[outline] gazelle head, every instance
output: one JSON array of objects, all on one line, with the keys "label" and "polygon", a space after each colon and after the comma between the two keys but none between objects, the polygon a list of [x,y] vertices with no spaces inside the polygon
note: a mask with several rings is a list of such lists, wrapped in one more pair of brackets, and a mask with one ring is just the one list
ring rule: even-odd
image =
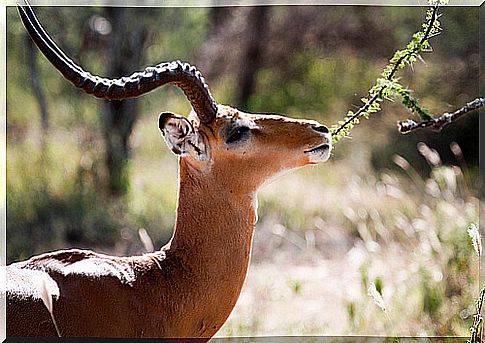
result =
[{"label": "gazelle head", "polygon": [[234,108],[217,104],[199,71],[191,65],[177,61],[160,64],[118,79],[112,79],[95,76],[85,71],[64,54],[48,35],[40,24],[30,6],[19,7],[19,13],[26,28],[35,43],[51,63],[75,86],[96,97],[111,100],[120,100],[137,97],[165,84],[172,83],[181,88],[192,105],[193,111],[190,120],[182,116],[167,112],[161,114],[158,121],[159,128],[169,148],[180,157],[180,161],[199,173],[213,176],[217,180],[236,180],[247,188],[257,188],[272,175],[288,170],[325,161],[329,158],[331,150],[331,138],[327,128],[315,121],[292,119],[281,115],[245,113]]},{"label": "gazelle head", "polygon": [[331,149],[331,139],[327,127],[315,121],[294,119],[279,115],[271,114],[257,114],[245,113],[229,106],[218,105],[217,113],[212,121],[208,123],[200,123],[194,115],[191,121],[182,116],[169,113],[162,113],[159,118],[159,128],[169,148],[181,157],[181,162],[186,163],[201,173],[214,175],[219,180],[228,180],[232,183],[240,184],[246,191],[253,191],[273,175],[309,164],[315,164],[325,161],[329,158]]}]

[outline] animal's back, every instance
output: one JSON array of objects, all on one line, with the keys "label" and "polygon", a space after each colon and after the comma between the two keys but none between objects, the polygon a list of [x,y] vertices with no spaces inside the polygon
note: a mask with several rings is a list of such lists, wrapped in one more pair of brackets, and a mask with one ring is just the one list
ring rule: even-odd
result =
[{"label": "animal's back", "polygon": [[131,313],[120,313],[120,309],[137,308],[130,303],[132,290],[135,280],[135,268],[130,259],[106,256],[87,251],[73,249],[40,255],[23,262],[15,263],[7,267],[7,336],[56,336],[57,333],[50,314],[42,300],[43,294],[53,298],[53,314],[62,336],[107,336],[115,337],[121,335],[135,336],[137,323]]}]

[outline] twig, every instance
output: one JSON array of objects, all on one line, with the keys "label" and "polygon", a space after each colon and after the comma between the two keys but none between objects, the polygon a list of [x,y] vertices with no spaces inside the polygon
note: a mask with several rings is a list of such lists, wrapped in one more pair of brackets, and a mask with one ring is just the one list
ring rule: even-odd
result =
[{"label": "twig", "polygon": [[[485,296],[485,285],[481,290],[478,298],[475,303],[476,314],[472,317],[474,318],[473,324],[470,328],[471,336],[467,343],[483,343],[483,318],[481,314],[482,307]],[[467,230],[472,242],[475,251],[478,257],[478,277],[480,277],[480,259],[482,251],[480,231],[476,225],[472,223]],[[483,104],[483,97],[482,99],[482,106]]]},{"label": "twig", "polygon": [[459,109],[451,113],[445,113],[439,117],[420,122],[418,123],[410,119],[403,121],[398,122],[398,126],[399,132],[405,134],[417,129],[422,128],[431,127],[437,130],[441,130],[445,125],[456,120],[466,113],[479,109],[481,107],[485,106],[485,98],[477,98]]},{"label": "twig", "polygon": [[485,297],[485,287],[483,287],[480,292],[480,294],[479,298],[476,303],[475,308],[476,306],[476,313],[474,316],[474,323],[472,327],[470,328],[471,332],[471,336],[470,340],[467,341],[467,343],[482,343],[483,323],[483,319],[481,315],[482,304],[483,304]]},{"label": "twig", "polygon": [[[437,13],[439,6],[439,1],[433,7],[433,12],[431,17],[428,23],[427,29],[418,46],[417,46],[411,51],[404,55],[395,63],[391,72],[385,79],[388,81],[392,80],[395,74],[400,67],[401,62],[406,58],[416,53],[416,52],[423,43],[431,37],[429,37],[432,28],[437,17]],[[373,104],[382,96],[383,91],[388,87],[384,85],[365,105],[359,108],[352,116],[348,117],[345,121],[332,135],[337,135],[364,112],[365,113],[370,107]]]}]

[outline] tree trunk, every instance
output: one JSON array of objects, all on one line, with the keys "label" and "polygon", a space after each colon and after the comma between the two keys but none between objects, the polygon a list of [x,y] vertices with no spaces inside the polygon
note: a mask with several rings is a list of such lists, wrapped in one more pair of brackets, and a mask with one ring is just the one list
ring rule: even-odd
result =
[{"label": "tree trunk", "polygon": [[255,83],[255,79],[257,72],[262,66],[265,43],[265,35],[267,27],[269,7],[263,6],[257,6],[252,9],[248,15],[247,27],[248,33],[245,52],[241,65],[241,70],[238,82],[238,88],[236,100],[237,105],[242,108],[247,108],[249,99],[254,90]]},{"label": "tree trunk", "polygon": [[[103,117],[103,126],[106,154],[106,163],[108,174],[108,193],[114,196],[119,196],[125,194],[128,188],[128,176],[127,165],[130,151],[129,140],[133,127],[138,116],[138,107],[135,99],[128,100],[104,102],[102,107]],[[138,27],[135,18],[128,17],[126,8],[109,7],[105,9],[105,15],[112,25],[112,30],[108,40],[107,53],[107,73],[109,77],[126,76],[141,68],[142,52],[146,35],[145,29]]]},{"label": "tree trunk", "polygon": [[41,82],[40,81],[37,60],[37,49],[31,39],[31,38],[25,35],[26,39],[26,43],[28,54],[30,77],[32,83],[32,87],[37,101],[39,106],[40,112],[41,125],[42,133],[42,145],[44,145],[44,139],[48,129],[49,125],[49,117],[48,108]]}]

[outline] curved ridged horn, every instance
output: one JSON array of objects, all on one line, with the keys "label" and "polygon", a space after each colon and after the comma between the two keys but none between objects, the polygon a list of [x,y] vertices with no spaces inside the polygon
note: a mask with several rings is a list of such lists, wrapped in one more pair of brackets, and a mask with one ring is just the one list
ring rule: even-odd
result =
[{"label": "curved ridged horn", "polygon": [[93,75],[83,69],[69,58],[56,44],[45,31],[29,4],[25,0],[26,6],[17,5],[20,16],[25,27],[32,39],[45,56],[61,74],[75,86],[96,97],[108,100],[120,100],[137,97],[168,83],[172,83],[182,89],[202,123],[210,123],[215,117],[217,113],[217,104],[213,98],[200,72],[193,66],[187,63],[177,61],[162,63],[152,67],[148,67],[143,71],[134,73],[130,76],[112,79]]}]

